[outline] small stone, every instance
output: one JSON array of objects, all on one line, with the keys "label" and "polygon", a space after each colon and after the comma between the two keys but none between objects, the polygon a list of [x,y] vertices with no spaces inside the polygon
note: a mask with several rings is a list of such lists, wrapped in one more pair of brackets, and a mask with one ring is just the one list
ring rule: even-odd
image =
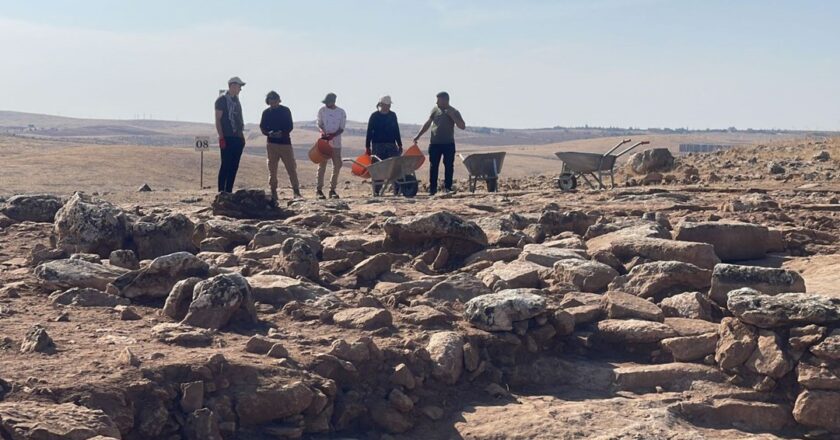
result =
[{"label": "small stone", "polygon": [[55,344],[48,334],[45,328],[38,324],[36,324],[28,330],[21,344],[20,351],[22,353],[30,353],[37,352],[51,354],[55,352]]},{"label": "small stone", "polygon": [[362,329],[365,330],[374,330],[391,326],[392,322],[392,318],[391,314],[388,310],[371,307],[360,307],[358,308],[353,308],[340,311],[333,315],[334,322],[341,327]]},{"label": "small stone", "polygon": [[184,383],[181,384],[181,388],[182,396],[180,401],[180,405],[183,411],[187,413],[190,413],[204,407],[204,384],[201,380],[196,382]]},{"label": "small stone", "polygon": [[510,397],[511,393],[500,385],[496,383],[490,383],[485,387],[485,391],[492,396],[497,398],[502,397]]},{"label": "small stone", "polygon": [[142,317],[133,307],[127,306],[116,306],[115,310],[119,312],[121,320],[127,321],[138,320],[142,319]]},{"label": "small stone", "polygon": [[138,367],[141,363],[139,359],[131,350],[131,349],[127,347],[123,349],[118,358],[118,363],[125,366]]},{"label": "small stone", "polygon": [[268,351],[267,356],[273,358],[281,359],[282,358],[286,358],[290,355],[287,350],[283,345],[279,343],[274,343]]},{"label": "small stone", "polygon": [[392,389],[388,397],[389,402],[400,412],[407,413],[411,411],[414,407],[414,403],[411,398],[401,391],[397,389]]},{"label": "small stone", "polygon": [[68,312],[62,312],[53,320],[56,322],[69,322],[70,320],[70,316]]},{"label": "small stone", "polygon": [[259,354],[266,354],[270,349],[275,342],[259,335],[255,335],[250,338],[247,342],[245,347],[245,351],[250,353]]},{"label": "small stone", "polygon": [[401,363],[395,367],[394,372],[391,376],[391,382],[397,385],[400,385],[404,387],[409,390],[415,389],[416,383],[414,376],[407,365]]},{"label": "small stone", "polygon": [[437,406],[429,405],[421,408],[421,412],[425,415],[430,419],[434,421],[440,420],[444,414],[444,410]]},{"label": "small stone", "polygon": [[476,370],[480,363],[480,353],[478,349],[473,345],[470,342],[465,343],[463,348],[464,352],[464,361],[465,367],[468,371],[472,372]]}]

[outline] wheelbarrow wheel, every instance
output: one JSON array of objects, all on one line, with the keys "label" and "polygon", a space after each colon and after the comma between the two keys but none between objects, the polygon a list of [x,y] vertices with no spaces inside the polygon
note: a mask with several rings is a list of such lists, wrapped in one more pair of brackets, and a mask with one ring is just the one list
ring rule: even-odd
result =
[{"label": "wheelbarrow wheel", "polygon": [[486,181],[487,189],[488,192],[497,192],[498,184],[498,178],[489,178],[484,181]]},{"label": "wheelbarrow wheel", "polygon": [[416,178],[413,174],[410,174],[401,179],[399,186],[400,191],[404,197],[412,197],[416,196],[419,187],[418,182]]},{"label": "wheelbarrow wheel", "polygon": [[568,191],[576,188],[577,184],[577,178],[572,174],[563,174],[558,177],[557,182],[557,187],[564,191]]}]

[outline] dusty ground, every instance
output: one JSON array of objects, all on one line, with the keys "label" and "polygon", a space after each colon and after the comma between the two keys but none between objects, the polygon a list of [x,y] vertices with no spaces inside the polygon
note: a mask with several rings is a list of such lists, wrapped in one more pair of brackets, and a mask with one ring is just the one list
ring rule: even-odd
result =
[{"label": "dusty ground", "polygon": [[[248,337],[275,329],[290,352],[291,366],[307,365],[337,339],[351,340],[370,335],[379,347],[397,349],[426,344],[430,329],[410,323],[395,312],[395,325],[387,332],[351,330],[312,321],[293,321],[279,309],[270,306],[260,307],[258,327],[220,332],[212,346],[187,349],[158,342],[149,336],[152,326],[169,320],[160,313],[161,302],[134,304],[142,319],[124,322],[109,308],[57,307],[49,304],[25,259],[36,244],[48,245],[52,224],[26,222],[0,229],[0,287],[22,281],[19,297],[0,298],[0,379],[16,385],[6,400],[65,399],[73,390],[93,386],[121,386],[141,379],[143,372],[177,364],[199,364],[219,352],[230,362],[267,370],[278,367],[278,360],[242,351]],[[623,187],[604,192],[591,191],[561,192],[553,188],[552,174],[533,176],[533,160],[546,160],[559,145],[521,148],[510,155],[510,177],[502,180],[500,194],[467,193],[462,179],[458,195],[444,197],[388,198],[372,200],[366,196],[369,184],[355,178],[342,179],[342,193],[352,213],[380,215],[387,210],[399,217],[445,209],[470,219],[509,213],[539,213],[547,203],[555,203],[564,210],[598,211],[613,218],[655,212],[668,214],[672,222],[716,218],[736,219],[781,228],[804,228],[837,238],[840,233],[840,208],[836,178],[840,141],[805,141],[739,149],[717,154],[680,158],[674,173],[677,184]],[[696,397],[704,391],[642,394],[588,390],[574,384],[545,388],[541,394],[528,387],[513,387],[511,397],[495,398],[465,382],[425,399],[446,410],[441,421],[420,420],[414,430],[398,438],[547,439],[768,439],[780,437],[717,427],[697,426],[672,414],[667,408],[673,403]],[[151,156],[147,147],[69,146],[65,143],[28,145],[5,143],[3,149],[0,194],[48,192],[65,195],[77,189],[93,192],[127,210],[164,208],[196,218],[206,216],[214,191],[189,189],[196,182],[184,176],[197,169],[196,152],[158,147]],[[838,243],[804,243],[799,254],[775,255],[771,264],[800,271],[810,291],[840,297]],[[18,342],[35,322],[44,325],[58,347],[56,355],[17,353]],[[765,194],[780,205],[778,209],[740,211],[728,209],[726,205],[749,192]],[[262,187],[264,162],[256,153],[244,159],[239,182],[242,187]],[[126,346],[141,359],[142,369],[121,365],[117,358]],[[350,431],[334,438],[381,438],[377,430]],[[311,190],[313,166],[301,162],[305,196]],[[291,205],[293,209],[317,211],[325,204],[311,199]],[[360,233],[370,221],[352,220],[340,234]],[[207,156],[205,185],[212,185],[216,159],[213,154]],[[603,359],[591,369],[612,369],[618,360]],[[769,163],[778,162],[787,169],[784,174],[769,174]],[[696,182],[683,181],[685,169],[696,167]],[[831,160],[817,163],[811,157],[828,150]],[[149,193],[134,192],[144,182],[156,189]],[[67,314],[67,322],[55,322],[62,311]],[[804,436],[800,430],[783,435]],[[623,171],[618,182],[630,179]],[[609,147],[611,139],[596,142]],[[459,164],[457,178],[465,177]]]}]

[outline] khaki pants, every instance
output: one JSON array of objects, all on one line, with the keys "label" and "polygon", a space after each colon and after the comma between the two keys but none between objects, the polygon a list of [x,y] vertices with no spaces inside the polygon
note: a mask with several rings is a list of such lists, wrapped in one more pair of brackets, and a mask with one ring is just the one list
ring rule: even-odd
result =
[{"label": "khaki pants", "polygon": [[292,145],[284,144],[267,143],[267,162],[269,174],[269,186],[273,195],[275,195],[278,187],[277,173],[278,169],[278,162],[282,160],[290,181],[291,186],[294,191],[299,191],[299,183],[296,168],[296,162],[294,156]]},{"label": "khaki pants", "polygon": [[[333,148],[332,161],[332,173],[330,183],[330,190],[335,191],[338,181],[339,171],[342,166],[341,148]],[[317,188],[319,191],[323,190],[325,173],[328,161],[330,160],[320,163],[317,174]]]}]

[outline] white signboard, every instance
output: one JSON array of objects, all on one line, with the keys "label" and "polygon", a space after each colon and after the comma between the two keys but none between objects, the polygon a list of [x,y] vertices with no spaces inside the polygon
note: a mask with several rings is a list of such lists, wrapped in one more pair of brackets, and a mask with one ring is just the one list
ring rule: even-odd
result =
[{"label": "white signboard", "polygon": [[196,136],[194,145],[196,151],[209,151],[210,143],[210,138],[207,136]]}]

